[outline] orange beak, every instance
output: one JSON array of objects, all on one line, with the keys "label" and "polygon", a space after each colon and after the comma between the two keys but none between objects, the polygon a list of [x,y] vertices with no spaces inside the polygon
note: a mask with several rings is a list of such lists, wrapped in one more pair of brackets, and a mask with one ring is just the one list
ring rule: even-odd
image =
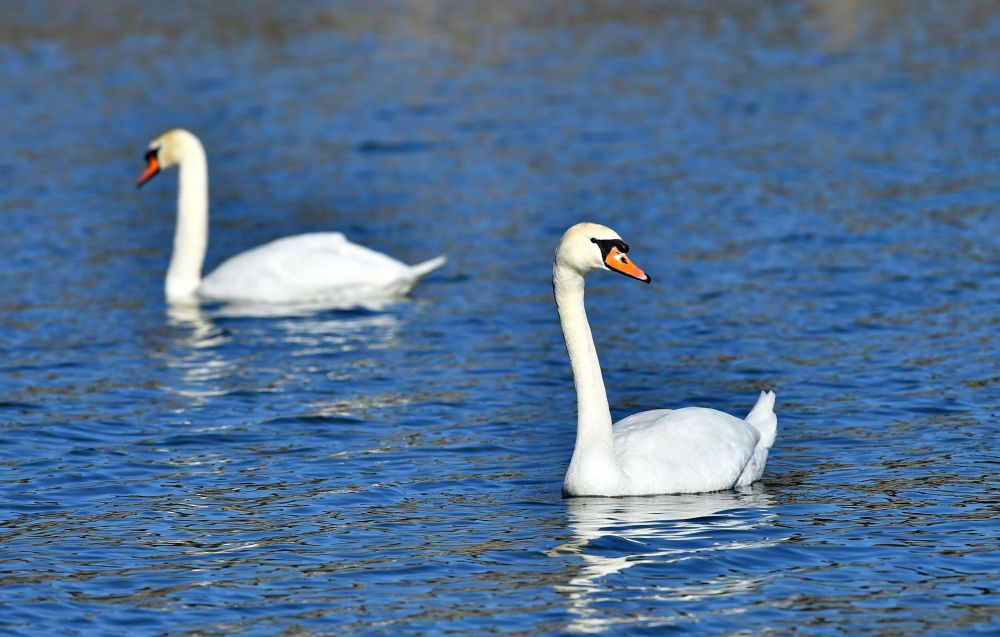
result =
[{"label": "orange beak", "polygon": [[612,270],[644,282],[648,284],[651,283],[651,277],[638,267],[623,253],[616,247],[612,247],[609,251],[604,262],[607,267]]},{"label": "orange beak", "polygon": [[155,153],[151,153],[147,155],[147,166],[136,182],[136,188],[140,187],[153,177],[161,170]]}]

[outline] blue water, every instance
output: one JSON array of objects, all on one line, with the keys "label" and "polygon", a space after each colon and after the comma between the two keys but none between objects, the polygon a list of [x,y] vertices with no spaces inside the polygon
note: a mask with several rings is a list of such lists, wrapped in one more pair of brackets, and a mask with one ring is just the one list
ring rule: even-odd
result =
[{"label": "blue water", "polygon": [[[0,5],[0,583],[0,633],[14,635],[542,634],[965,635],[1000,633],[1000,337],[1000,9],[988,2],[577,3],[523,2],[70,3],[38,0]],[[573,386],[551,298],[550,262],[559,234],[580,219],[604,222],[622,234],[654,285],[596,273],[588,286],[589,310],[616,418],[641,409],[699,404],[742,415],[766,387],[778,394],[779,435],[762,482],[741,493],[564,501],[559,492],[576,430]],[[208,266],[269,239],[328,229],[412,263],[445,252],[451,259],[402,302],[385,307],[278,317],[235,316],[220,307],[170,311],[161,296],[172,236],[176,177],[168,172],[137,193],[133,186],[148,140],[174,125],[195,130],[210,152],[212,216]]]}]

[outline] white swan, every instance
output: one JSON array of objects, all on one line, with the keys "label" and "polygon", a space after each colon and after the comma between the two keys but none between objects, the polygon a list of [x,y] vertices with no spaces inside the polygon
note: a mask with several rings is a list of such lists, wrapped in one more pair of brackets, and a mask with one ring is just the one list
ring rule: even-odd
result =
[{"label": "white swan", "polygon": [[139,188],[166,167],[179,166],[179,197],[174,247],[165,282],[166,299],[172,303],[193,301],[197,298],[235,303],[278,304],[350,302],[397,297],[408,292],[422,276],[444,264],[443,256],[412,266],[349,241],[342,234],[333,232],[313,233],[281,238],[228,259],[202,280],[201,273],[208,240],[208,182],[206,153],[195,135],[183,129],[173,129],[154,139],[145,155],[147,166],[136,182]]},{"label": "white swan", "polygon": [[627,258],[628,247],[612,229],[591,223],[581,223],[570,228],[561,238],[553,263],[553,290],[577,391],[578,425],[574,450],[562,490],[565,496],[619,496],[711,492],[750,484],[760,478],[777,431],[773,392],[763,392],[745,420],[711,409],[694,407],[653,410],[632,415],[612,425],[602,373],[585,310],[584,297],[584,275],[593,270],[608,269],[648,283],[651,278]]}]

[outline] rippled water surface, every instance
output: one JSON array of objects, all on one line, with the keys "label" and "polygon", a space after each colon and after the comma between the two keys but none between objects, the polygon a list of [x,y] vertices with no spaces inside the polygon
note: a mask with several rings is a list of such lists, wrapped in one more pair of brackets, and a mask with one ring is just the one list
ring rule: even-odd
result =
[{"label": "rippled water surface", "polygon": [[[437,634],[787,634],[964,635],[1000,632],[1000,447],[997,428],[1000,401],[1000,9],[988,2],[575,3],[521,2],[72,3],[41,1],[0,5],[0,428],[0,633],[16,635]],[[779,436],[762,482],[740,494],[561,500],[559,491],[576,429],[573,387],[551,298],[550,256],[563,229],[585,218],[610,224],[626,238],[653,286],[595,273],[588,288],[589,310],[616,418],[640,409],[698,404],[743,414],[766,387],[778,394]],[[239,316],[223,308],[167,309],[161,288],[173,232],[176,176],[167,173],[138,193],[133,186],[147,141],[173,125],[198,132],[210,153],[212,216],[208,265],[277,236],[329,229],[410,262],[448,253],[450,261],[401,302],[384,307],[267,317]]]}]

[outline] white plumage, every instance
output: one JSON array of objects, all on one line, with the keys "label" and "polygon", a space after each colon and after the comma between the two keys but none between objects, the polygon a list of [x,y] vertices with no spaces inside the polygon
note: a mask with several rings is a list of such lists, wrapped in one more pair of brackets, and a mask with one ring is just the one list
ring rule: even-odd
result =
[{"label": "white plumage", "polygon": [[326,232],[285,237],[247,251],[228,259],[201,281],[198,291],[199,296],[205,299],[254,303],[308,303],[334,299],[369,299],[406,295],[424,274],[442,265],[446,261],[442,256],[412,267],[386,255],[349,241],[342,233]]},{"label": "white plumage", "polygon": [[231,257],[202,280],[201,273],[208,240],[208,190],[207,159],[200,141],[190,132],[175,128],[152,141],[146,154],[147,168],[137,181],[140,186],[165,168],[177,165],[180,171],[177,224],[172,255],[165,283],[166,299],[173,303],[202,299],[235,303],[262,304],[286,304],[357,303],[390,299],[407,294],[422,276],[444,264],[446,259],[442,256],[411,266],[386,255],[350,242],[342,233],[324,232],[285,237]]},{"label": "white plumage", "polygon": [[763,392],[745,420],[712,409],[692,407],[646,411],[627,417],[612,426],[605,388],[584,305],[584,274],[597,269],[609,269],[649,283],[649,277],[625,255],[629,248],[614,231],[604,226],[588,223],[575,225],[562,236],[553,265],[553,288],[576,385],[578,408],[577,439],[562,491],[569,496],[617,496],[709,492],[747,485],[761,478],[776,432],[773,392]]}]

